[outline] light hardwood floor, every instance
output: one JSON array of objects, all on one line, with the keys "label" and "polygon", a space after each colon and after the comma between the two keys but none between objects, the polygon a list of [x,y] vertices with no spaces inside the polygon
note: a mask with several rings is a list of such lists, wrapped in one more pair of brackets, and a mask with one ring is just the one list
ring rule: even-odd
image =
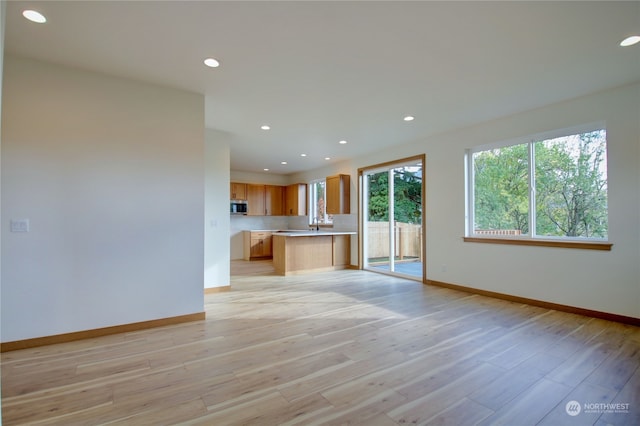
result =
[{"label": "light hardwood floor", "polygon": [[[235,263],[231,291],[205,295],[207,320],[2,354],[2,398],[3,424],[83,425],[102,424],[147,425],[175,424],[200,425],[428,424],[453,425],[640,425],[640,328],[626,325],[463,293],[363,271],[350,270],[287,277],[275,276],[269,262]],[[593,406],[574,417],[566,413],[566,403],[574,400],[582,404],[628,404],[627,413],[607,412],[607,406]]]}]

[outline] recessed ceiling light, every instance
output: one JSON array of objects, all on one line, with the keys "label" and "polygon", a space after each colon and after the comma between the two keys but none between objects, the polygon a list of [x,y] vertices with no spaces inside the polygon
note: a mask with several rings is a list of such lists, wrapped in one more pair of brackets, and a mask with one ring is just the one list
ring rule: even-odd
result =
[{"label": "recessed ceiling light", "polygon": [[287,165],[288,163],[285,161],[281,161],[282,166],[283,165]]},{"label": "recessed ceiling light", "polygon": [[220,62],[217,60],[213,58],[208,58],[204,60],[204,64],[209,67],[214,68],[216,68],[220,66]]},{"label": "recessed ceiling light", "polygon": [[306,157],[308,155],[304,153],[303,153],[299,155],[302,157]]},{"label": "recessed ceiling light", "polygon": [[268,125],[262,125],[261,128],[263,130],[270,130],[270,126]]},{"label": "recessed ceiling light", "polygon": [[22,14],[27,19],[33,22],[38,23],[45,23],[46,21],[46,17],[40,13],[34,10],[24,10]]},{"label": "recessed ceiling light", "polygon": [[341,140],[340,139],[339,144],[347,144],[347,141],[345,140]]},{"label": "recessed ceiling light", "polygon": [[271,169],[267,168],[262,169],[265,171],[269,171]]},{"label": "recessed ceiling light", "polygon": [[410,122],[408,121],[413,121],[414,119],[414,117],[412,116],[406,116],[402,119],[405,121]]},{"label": "recessed ceiling light", "polygon": [[326,160],[330,160],[332,158],[328,157],[323,158]]},{"label": "recessed ceiling light", "polygon": [[636,35],[635,35],[625,38],[620,44],[620,46],[625,47],[634,45],[640,42],[640,36]]}]

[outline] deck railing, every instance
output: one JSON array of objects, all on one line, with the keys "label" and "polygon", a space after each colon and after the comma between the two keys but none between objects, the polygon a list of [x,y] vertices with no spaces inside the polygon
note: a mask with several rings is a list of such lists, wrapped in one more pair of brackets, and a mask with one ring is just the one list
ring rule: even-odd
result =
[{"label": "deck railing", "polygon": [[[394,222],[393,234],[395,251],[394,256],[401,260],[408,258],[416,258],[421,261],[423,260],[422,245],[422,238],[421,225],[398,222]],[[367,252],[369,258],[388,258],[389,254],[389,221],[382,222],[368,222],[368,239]]]},{"label": "deck railing", "polygon": [[521,230],[513,229],[478,229],[474,230],[474,235],[486,235],[507,236],[514,236],[521,235]]}]

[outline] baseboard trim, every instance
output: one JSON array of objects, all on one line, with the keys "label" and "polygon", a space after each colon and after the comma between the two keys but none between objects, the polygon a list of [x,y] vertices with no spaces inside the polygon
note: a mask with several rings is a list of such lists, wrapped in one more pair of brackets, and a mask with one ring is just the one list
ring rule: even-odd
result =
[{"label": "baseboard trim", "polygon": [[587,316],[636,326],[640,326],[640,318],[631,317],[583,308],[543,301],[517,296],[485,290],[468,287],[434,280],[426,280],[426,285],[432,285],[484,296],[500,299],[512,302],[521,303],[564,312]]},{"label": "baseboard trim", "polygon": [[229,285],[225,286],[215,287],[206,288],[204,289],[204,293],[207,294],[212,294],[217,293],[230,291],[231,290],[231,286]]},{"label": "baseboard trim", "polygon": [[205,311],[196,313],[147,321],[126,324],[95,329],[27,339],[0,343],[0,352],[6,352],[55,344],[75,341],[120,333],[137,331],[164,326],[203,320],[206,318]]}]

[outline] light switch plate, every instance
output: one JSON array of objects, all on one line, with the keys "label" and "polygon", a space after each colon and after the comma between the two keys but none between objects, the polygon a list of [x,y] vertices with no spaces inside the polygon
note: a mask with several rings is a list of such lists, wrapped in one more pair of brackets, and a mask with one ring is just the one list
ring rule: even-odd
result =
[{"label": "light switch plate", "polygon": [[29,232],[29,219],[15,219],[10,220],[10,231],[13,232]]}]

